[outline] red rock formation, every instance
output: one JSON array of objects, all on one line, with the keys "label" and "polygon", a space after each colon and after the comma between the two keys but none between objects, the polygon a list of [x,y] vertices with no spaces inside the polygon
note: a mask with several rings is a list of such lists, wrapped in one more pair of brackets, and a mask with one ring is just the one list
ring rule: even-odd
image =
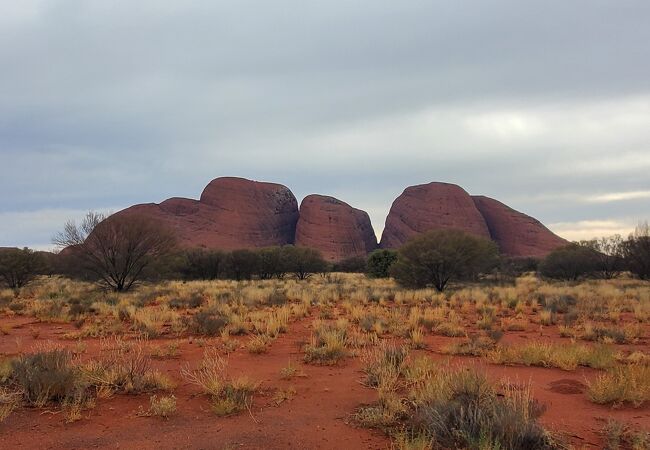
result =
[{"label": "red rock formation", "polygon": [[493,240],[497,242],[501,253],[508,256],[525,257],[540,257],[544,256],[556,248],[567,245],[568,241],[561,238],[550,231],[538,220],[519,212],[496,200],[483,196],[473,196],[472,198],[477,208],[484,217]]},{"label": "red rock formation", "polygon": [[302,200],[300,207],[300,213],[296,231],[295,245],[318,249],[326,260],[333,261],[338,261],[357,256],[365,257],[368,253],[377,247],[377,241],[368,214],[347,204],[333,197],[318,195],[309,195]]},{"label": "red rock formation", "polygon": [[250,248],[289,244],[293,243],[298,215],[297,201],[289,189],[282,185],[229,177],[213,179],[204,190],[199,200],[180,198],[171,198],[159,204],[154,203],[135,205],[116,214],[138,214],[155,218],[175,231],[179,240],[179,244],[184,247],[200,247],[226,249]]},{"label": "red rock formation", "polygon": [[404,244],[408,239],[415,235],[436,229],[457,229],[490,239],[490,234],[484,219],[474,204],[469,194],[457,185],[437,182],[408,187],[392,204],[381,239],[381,248],[397,248]]},{"label": "red rock formation", "polygon": [[[160,203],[141,204],[126,209],[116,214],[138,214],[152,217],[174,230],[182,247],[202,247],[229,250],[240,248],[253,248],[295,243],[320,250],[328,260],[337,261],[355,256],[362,256],[376,248],[376,239],[367,214],[331,197],[311,195],[303,200],[299,215],[296,199],[288,188],[282,185],[229,177],[215,179],[206,186],[199,200],[180,198],[171,198]],[[511,256],[542,256],[567,242],[551,232],[535,219],[518,212],[495,200],[480,196],[471,197],[461,187],[451,184],[435,182],[409,187],[393,202],[381,240],[381,248],[397,248],[413,236],[434,229],[454,228],[495,240],[504,254]]]}]

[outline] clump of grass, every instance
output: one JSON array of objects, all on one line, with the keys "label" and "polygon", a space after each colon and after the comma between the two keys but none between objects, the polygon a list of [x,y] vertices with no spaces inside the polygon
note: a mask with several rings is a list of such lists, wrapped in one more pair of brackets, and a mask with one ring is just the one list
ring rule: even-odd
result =
[{"label": "clump of grass", "polygon": [[555,312],[548,310],[544,309],[546,310],[541,310],[539,313],[539,319],[541,324],[544,325],[551,325],[555,324],[557,320],[557,316]]},{"label": "clump of grass", "polygon": [[133,343],[121,342],[117,339],[115,348],[110,349],[107,355],[97,360],[92,360],[81,367],[85,380],[97,389],[109,390],[113,392],[128,393],[126,394],[149,392],[160,390],[171,390],[174,386],[171,380],[166,376],[151,368],[151,360],[147,355],[143,346],[140,342]]},{"label": "clump of grass", "polygon": [[72,423],[82,419],[84,410],[93,408],[95,405],[95,399],[89,396],[82,395],[71,399],[68,399],[61,404],[65,423]]},{"label": "clump of grass", "polygon": [[429,450],[434,448],[434,443],[431,437],[421,433],[419,434],[411,432],[398,432],[394,438],[391,448],[395,448],[397,450]]},{"label": "clump of grass", "polygon": [[502,322],[502,326],[504,330],[509,331],[524,331],[527,329],[527,325],[526,321],[519,319],[504,319]]},{"label": "clump of grass", "polygon": [[491,329],[494,323],[494,316],[490,313],[491,314],[486,314],[482,316],[481,317],[476,323],[478,328],[483,330],[487,330]]},{"label": "clump of grass", "polygon": [[13,359],[8,358],[0,360],[0,384],[4,383],[10,378],[13,373]]},{"label": "clump of grass", "polygon": [[634,328],[630,327],[617,328],[599,327],[588,326],[586,326],[583,334],[581,337],[586,340],[620,344],[635,342],[642,333],[639,327]]},{"label": "clump of grass", "polygon": [[615,362],[615,353],[608,347],[604,346],[568,345],[561,345],[548,343],[534,342],[519,346],[498,346],[487,354],[488,360],[496,364],[519,364],[529,366],[554,367],[566,370],[574,370],[579,366],[586,366],[598,369],[612,367]]},{"label": "clump of grass", "polygon": [[442,348],[443,353],[454,355],[473,356],[482,356],[486,354],[495,347],[495,341],[487,336],[479,336],[473,335],[468,339],[450,344]]},{"label": "clump of grass", "polygon": [[258,383],[252,381],[245,377],[238,377],[225,385],[222,393],[218,396],[212,396],[211,407],[213,412],[218,416],[228,416],[238,413],[244,409],[250,409],[254,392],[258,390]]},{"label": "clump of grass", "polygon": [[269,336],[262,334],[252,336],[246,345],[249,352],[253,354],[258,354],[267,353],[269,349],[270,344],[273,339]]},{"label": "clump of grass", "polygon": [[290,359],[288,365],[280,370],[280,378],[287,380],[296,377],[305,377],[306,375],[304,372],[294,365]]},{"label": "clump of grass", "polygon": [[152,349],[151,356],[156,359],[177,358],[180,352],[179,349],[179,343],[176,341],[170,342],[164,346],[159,346]]},{"label": "clump of grass", "polygon": [[409,351],[407,347],[399,347],[384,343],[377,347],[367,351],[362,356],[366,377],[364,381],[365,385],[376,389],[378,393],[378,403],[360,408],[353,416],[354,420],[361,425],[367,427],[387,428],[395,425],[397,421],[403,418],[407,411],[406,405],[397,392],[404,384],[403,377]]},{"label": "clump of grass", "polygon": [[383,393],[376,404],[360,408],[353,416],[353,420],[360,425],[364,427],[386,429],[395,425],[403,417],[406,412],[406,408],[400,398],[396,395],[392,393]]},{"label": "clump of grass", "polygon": [[628,365],[616,366],[604,374],[599,375],[593,382],[588,383],[588,395],[590,400],[595,403],[602,404],[612,404],[616,406],[624,404],[630,404],[635,407],[639,407],[650,400],[650,366],[639,364],[630,364]]},{"label": "clump of grass", "polygon": [[409,334],[410,342],[411,347],[415,349],[421,349],[426,348],[426,344],[424,340],[425,335],[424,331],[420,326],[411,330]]},{"label": "clump of grass", "polygon": [[409,351],[407,347],[388,344],[384,342],[362,354],[362,360],[364,364],[364,372],[367,374],[363,384],[369,387],[378,387],[397,380],[403,373],[406,364]]},{"label": "clump of grass", "polygon": [[289,300],[289,299],[285,290],[276,289],[267,296],[266,303],[269,305],[276,306],[280,306],[286,304]]},{"label": "clump of grass", "polygon": [[297,392],[294,387],[290,387],[286,389],[278,389],[275,393],[271,401],[273,405],[277,407],[284,402],[292,400],[295,396]]},{"label": "clump of grass", "polygon": [[618,449],[645,450],[650,448],[650,433],[642,431],[636,431],[620,422],[610,419],[601,432],[604,438],[605,444],[604,450],[620,450]]},{"label": "clump of grass", "polygon": [[5,387],[0,387],[0,423],[2,423],[18,406],[20,402],[20,393],[11,390]]},{"label": "clump of grass", "polygon": [[379,336],[374,332],[364,332],[355,327],[348,331],[346,336],[347,340],[347,344],[350,348],[357,349],[364,348],[375,345],[379,342]]},{"label": "clump of grass", "polygon": [[323,324],[315,329],[311,336],[310,341],[304,348],[304,359],[307,363],[326,365],[332,365],[337,363],[348,355],[347,346],[347,330],[335,327],[329,324]]},{"label": "clump of grass", "polygon": [[170,309],[165,305],[160,306],[136,308],[132,305],[128,310],[128,315],[132,322],[134,330],[139,331],[144,337],[151,338],[157,337],[163,334],[163,329],[166,323],[171,323],[178,320],[178,313]]},{"label": "clump of grass", "polygon": [[580,334],[578,329],[576,327],[572,326],[564,325],[560,325],[559,327],[558,325],[558,330],[561,337],[567,337],[575,340],[576,339],[578,338]]},{"label": "clump of grass", "polygon": [[145,411],[140,406],[139,416],[154,416],[166,419],[175,414],[177,407],[176,397],[172,395],[159,397],[156,395],[150,396],[150,405],[149,409]]},{"label": "clump of grass", "polygon": [[212,336],[218,335],[228,323],[228,318],[217,312],[204,310],[196,313],[193,317],[193,323],[191,327],[196,333]]},{"label": "clump of grass", "polygon": [[458,323],[448,322],[442,322],[433,329],[438,334],[449,337],[460,337],[465,336],[466,332],[464,327]]},{"label": "clump of grass", "polygon": [[186,380],[200,388],[202,392],[210,397],[212,411],[218,416],[229,416],[251,407],[253,394],[258,390],[258,384],[245,377],[239,377],[232,380],[227,374],[227,362],[213,350],[206,350],[202,363],[198,369],[192,370],[187,366],[181,369],[181,373]]}]

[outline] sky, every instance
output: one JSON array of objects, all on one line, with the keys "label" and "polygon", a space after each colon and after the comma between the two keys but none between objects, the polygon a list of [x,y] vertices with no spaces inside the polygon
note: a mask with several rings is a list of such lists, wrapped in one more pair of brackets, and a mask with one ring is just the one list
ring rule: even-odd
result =
[{"label": "sky", "polygon": [[648,0],[469,0],[465,1],[365,0],[293,1],[43,0],[0,0],[0,245],[51,248],[51,239],[67,220],[82,217],[87,210],[113,212],[137,203],[158,202],[172,196],[197,198],[210,179],[225,175],[285,184],[299,200],[311,193],[331,195],[368,212],[379,237],[392,201],[408,186],[437,180],[459,184],[471,194],[491,196],[540,220],[561,236],[571,240],[630,232],[639,221],[650,219],[650,8]]}]

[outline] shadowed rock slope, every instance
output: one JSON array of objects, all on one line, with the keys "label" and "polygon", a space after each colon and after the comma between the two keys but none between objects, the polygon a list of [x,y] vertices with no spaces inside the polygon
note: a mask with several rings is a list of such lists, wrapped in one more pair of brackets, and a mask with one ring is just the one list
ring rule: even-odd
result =
[{"label": "shadowed rock slope", "polygon": [[498,245],[502,254],[521,257],[537,257],[544,256],[556,248],[569,243],[553,233],[536,219],[517,211],[494,199],[483,196],[473,196],[472,198],[477,208],[483,216],[486,222],[492,238]]}]

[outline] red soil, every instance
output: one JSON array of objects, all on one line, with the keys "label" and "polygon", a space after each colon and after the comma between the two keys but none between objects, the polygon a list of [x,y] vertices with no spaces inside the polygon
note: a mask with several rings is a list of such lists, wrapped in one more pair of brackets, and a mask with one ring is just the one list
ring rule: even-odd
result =
[{"label": "red soil", "polygon": [[[177,413],[167,420],[136,416],[139,407],[149,408],[149,395],[117,395],[109,399],[99,399],[95,408],[84,412],[84,419],[67,425],[58,411],[20,408],[0,424],[0,448],[124,448],[128,449],[215,448],[283,449],[288,448],[359,449],[390,449],[390,440],[382,432],[355,427],[348,418],[358,407],[376,400],[376,391],[363,387],[360,381],[363,377],[359,358],[349,358],[337,366],[316,366],[303,364],[300,345],[309,338],[311,317],[291,325],[290,330],[274,341],[268,353],[254,356],[242,347],[229,355],[229,374],[243,374],[262,383],[262,392],[256,395],[251,411],[227,418],[216,417],[210,410],[207,398],[201,395],[198,388],[184,381],[180,375],[180,367],[185,364],[196,367],[204,354],[199,339],[180,339],[179,357],[153,361],[153,366],[176,380]],[[582,392],[586,383],[600,373],[592,369],[579,369],[572,372],[546,368],[492,365],[479,358],[451,357],[452,362],[472,370],[484,370],[492,380],[532,384],[535,398],[547,408],[540,421],[549,429],[558,433],[578,448],[602,448],[602,440],[598,433],[609,417],[642,429],[650,429],[650,407],[616,409],[591,403]],[[61,338],[74,327],[67,324],[39,323],[29,318],[2,318],[3,325],[14,326],[7,335],[0,335],[0,352],[8,356],[30,350],[36,344],[52,340],[73,349],[78,343]],[[535,339],[561,342],[555,327],[545,327],[541,333],[534,325],[529,331],[508,333],[501,342],[512,343]],[[428,349],[414,351],[414,355],[425,355],[437,360],[450,358],[438,352],[441,347],[458,339],[429,334],[426,338]],[[295,388],[297,395],[275,407],[271,400],[277,389]],[[290,361],[307,375],[286,380],[280,379],[280,371]],[[83,358],[97,356],[100,350],[99,339],[85,339],[86,348]],[[219,344],[220,338],[204,339],[206,346]],[[154,346],[169,343],[168,338],[149,341]],[[635,349],[648,351],[648,342],[643,342]],[[248,338],[237,338],[244,344]]]}]

